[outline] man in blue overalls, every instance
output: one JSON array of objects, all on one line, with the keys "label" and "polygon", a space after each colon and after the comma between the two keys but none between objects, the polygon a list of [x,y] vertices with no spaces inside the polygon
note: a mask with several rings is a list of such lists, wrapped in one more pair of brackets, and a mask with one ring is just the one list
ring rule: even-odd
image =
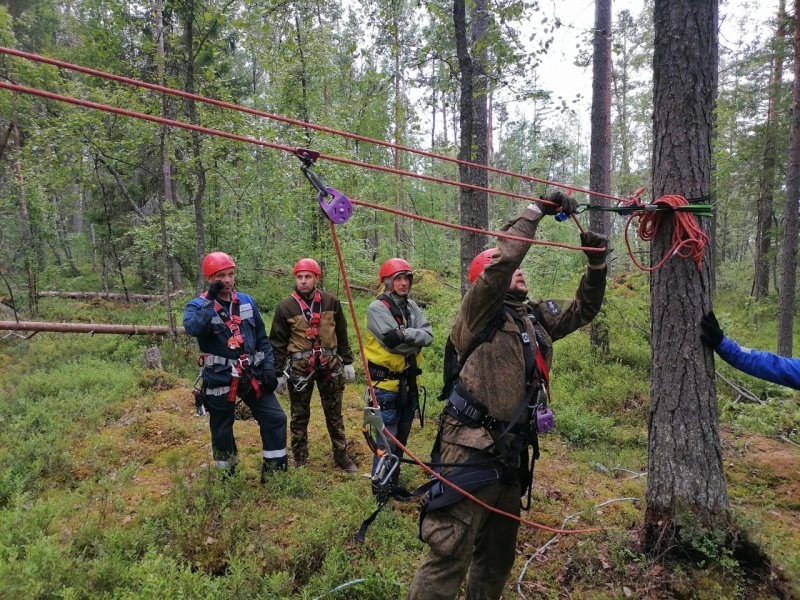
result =
[{"label": "man in blue overalls", "polygon": [[185,308],[183,322],[186,332],[196,338],[201,352],[199,360],[202,366],[202,390],[209,415],[213,456],[217,467],[232,475],[239,460],[233,430],[235,405],[238,397],[247,404],[260,428],[263,452],[261,483],[271,471],[287,469],[287,449],[286,445],[287,423],[286,416],[273,393],[277,385],[272,348],[257,304],[250,296],[234,290],[235,262],[224,252],[212,252],[204,258],[202,266],[204,275],[209,282],[208,291],[191,301]]}]

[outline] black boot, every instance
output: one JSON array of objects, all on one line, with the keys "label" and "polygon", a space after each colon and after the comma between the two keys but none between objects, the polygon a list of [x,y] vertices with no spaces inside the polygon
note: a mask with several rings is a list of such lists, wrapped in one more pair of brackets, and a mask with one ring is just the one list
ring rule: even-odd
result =
[{"label": "black boot", "polygon": [[284,472],[287,471],[287,461],[285,456],[282,461],[263,459],[261,470],[261,476],[260,480],[261,484],[265,484],[269,480],[273,473],[280,471]]}]

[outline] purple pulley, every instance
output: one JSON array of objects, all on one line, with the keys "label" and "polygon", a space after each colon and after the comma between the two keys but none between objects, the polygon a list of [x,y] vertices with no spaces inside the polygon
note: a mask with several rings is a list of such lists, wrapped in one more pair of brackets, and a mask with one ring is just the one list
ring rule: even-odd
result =
[{"label": "purple pulley", "polygon": [[[335,224],[341,224],[347,221],[353,213],[353,206],[349,198],[334,188],[326,187],[324,192],[320,190],[318,198],[319,205],[328,218]],[[331,196],[330,200],[327,196]]]},{"label": "purple pulley", "polygon": [[548,433],[554,428],[554,416],[548,405],[536,407],[536,418],[537,428],[540,433]]}]

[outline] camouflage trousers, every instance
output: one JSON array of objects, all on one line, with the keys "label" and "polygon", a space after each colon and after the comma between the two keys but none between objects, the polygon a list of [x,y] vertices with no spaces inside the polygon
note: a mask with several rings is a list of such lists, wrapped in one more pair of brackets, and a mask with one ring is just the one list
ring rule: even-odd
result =
[{"label": "camouflage trousers", "polygon": [[[502,596],[506,582],[514,563],[517,533],[520,522],[487,510],[470,500],[462,499],[457,503],[428,512],[421,525],[421,538],[431,547],[410,585],[408,600],[453,600],[458,597],[462,582],[466,576],[466,600],[498,600]],[[520,485],[497,482],[480,488],[472,494],[489,505],[517,516],[520,514]]]},{"label": "camouflage trousers", "polygon": [[340,374],[330,378],[318,374],[308,380],[308,385],[300,391],[296,390],[290,378],[288,387],[290,402],[290,420],[291,446],[295,462],[305,463],[308,458],[308,425],[311,413],[311,400],[315,385],[318,389],[325,418],[327,428],[332,444],[334,458],[338,460],[346,455],[346,442],[344,422],[342,414],[342,402],[344,387],[344,377]]}]

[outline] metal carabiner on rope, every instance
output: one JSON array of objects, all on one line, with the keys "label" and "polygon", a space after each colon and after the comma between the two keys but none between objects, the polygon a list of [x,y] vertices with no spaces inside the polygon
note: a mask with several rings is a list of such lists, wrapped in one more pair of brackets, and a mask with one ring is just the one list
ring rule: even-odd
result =
[{"label": "metal carabiner on rope", "polygon": [[362,431],[365,437],[370,450],[380,458],[384,454],[393,452],[394,444],[385,436],[385,426],[382,417],[381,408],[369,406],[364,408]]},{"label": "metal carabiner on rope", "polygon": [[380,408],[374,407],[364,407],[364,413],[362,431],[371,450],[379,458],[371,479],[372,492],[379,503],[386,502],[391,495],[391,488],[394,477],[398,470],[401,460],[393,453],[394,445],[385,435],[385,427]]},{"label": "metal carabiner on rope", "polygon": [[202,383],[200,387],[196,386],[202,377],[202,367],[196,379],[193,381],[192,392],[195,402],[195,416],[203,417],[207,414],[204,401],[204,394],[202,388]]}]

